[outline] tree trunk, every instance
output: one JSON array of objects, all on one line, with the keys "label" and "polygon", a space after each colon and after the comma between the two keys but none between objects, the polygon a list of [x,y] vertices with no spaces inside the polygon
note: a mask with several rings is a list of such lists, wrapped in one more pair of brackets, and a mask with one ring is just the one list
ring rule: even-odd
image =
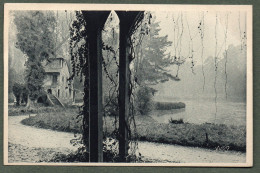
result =
[{"label": "tree trunk", "polygon": [[19,106],[19,96],[15,96],[16,102],[16,106]]},{"label": "tree trunk", "polygon": [[20,94],[19,97],[19,105],[22,105],[22,94]]},{"label": "tree trunk", "polygon": [[31,104],[31,99],[30,99],[28,94],[27,99],[26,108],[30,108]]}]

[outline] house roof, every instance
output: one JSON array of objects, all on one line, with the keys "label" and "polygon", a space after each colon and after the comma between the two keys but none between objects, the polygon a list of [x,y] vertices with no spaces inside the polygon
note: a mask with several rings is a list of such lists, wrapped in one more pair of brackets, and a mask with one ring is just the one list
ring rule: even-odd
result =
[{"label": "house roof", "polygon": [[57,69],[45,68],[45,72],[48,73],[61,73],[61,70],[59,69]]},{"label": "house roof", "polygon": [[46,63],[44,67],[46,73],[60,73],[62,68],[63,67],[51,67],[51,64],[55,61],[61,60],[64,61],[68,69],[69,73],[70,73],[70,72],[67,61],[63,58],[59,57],[60,58],[49,58]]}]

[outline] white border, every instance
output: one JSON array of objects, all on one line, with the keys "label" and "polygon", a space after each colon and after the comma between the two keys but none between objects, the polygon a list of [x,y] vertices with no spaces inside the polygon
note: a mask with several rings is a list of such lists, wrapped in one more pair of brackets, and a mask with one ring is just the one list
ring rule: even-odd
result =
[{"label": "white border", "polygon": [[[213,167],[249,167],[253,166],[253,88],[252,49],[252,30],[253,32],[252,23],[252,5],[172,5],[168,4],[160,5],[151,4],[147,5],[141,4],[59,4],[55,3],[51,4],[43,3],[5,3],[4,6],[4,145],[4,165],[39,165],[62,166],[172,166]],[[158,11],[199,11],[197,10],[206,11],[243,11],[247,12],[247,105],[247,130],[246,137],[247,135],[246,154],[246,163],[8,163],[8,28],[9,24],[8,19],[8,14],[10,10],[128,10],[137,11],[141,10]]]}]

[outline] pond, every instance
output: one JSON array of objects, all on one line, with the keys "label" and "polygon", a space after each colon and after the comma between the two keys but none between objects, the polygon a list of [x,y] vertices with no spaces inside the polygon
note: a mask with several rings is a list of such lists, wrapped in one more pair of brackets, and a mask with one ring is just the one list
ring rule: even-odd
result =
[{"label": "pond", "polygon": [[183,119],[184,122],[197,124],[208,123],[213,123],[231,125],[246,125],[246,103],[242,102],[219,101],[215,104],[214,100],[203,100],[179,100],[177,101],[175,100],[171,102],[176,102],[180,101],[185,103],[186,107],[182,109],[164,110],[157,110],[150,113],[150,115],[152,118],[160,123],[168,123],[171,118],[175,120]]}]

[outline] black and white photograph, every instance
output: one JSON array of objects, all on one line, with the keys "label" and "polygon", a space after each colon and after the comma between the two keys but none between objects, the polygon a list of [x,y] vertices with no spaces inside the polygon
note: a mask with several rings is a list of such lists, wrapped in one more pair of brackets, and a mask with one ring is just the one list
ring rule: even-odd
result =
[{"label": "black and white photograph", "polygon": [[117,4],[28,4],[5,3],[4,11],[4,165],[60,165],[83,166],[168,166],[247,167],[253,166],[253,147],[252,46],[252,5],[191,5]]}]

